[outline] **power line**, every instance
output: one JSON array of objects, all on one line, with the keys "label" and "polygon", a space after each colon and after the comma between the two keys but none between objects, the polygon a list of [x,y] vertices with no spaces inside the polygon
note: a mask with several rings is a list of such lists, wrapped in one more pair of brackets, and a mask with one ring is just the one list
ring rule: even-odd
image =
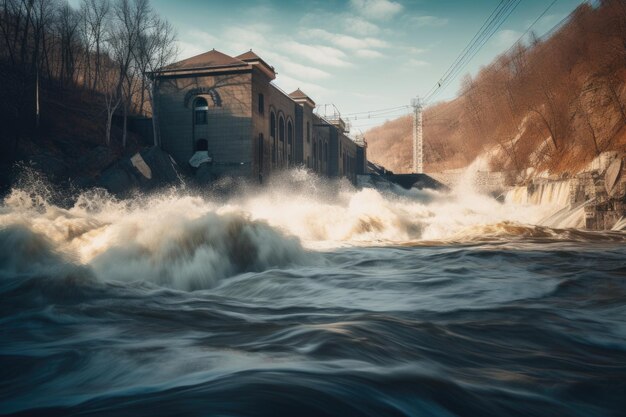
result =
[{"label": "power line", "polygon": [[445,77],[449,74],[458,63],[462,57],[470,47],[472,45],[476,42],[478,35],[484,31],[486,26],[504,3],[505,0],[501,0],[497,6],[483,23],[483,24],[479,29],[474,35],[473,37],[457,57],[450,66],[433,86],[423,97],[427,97],[433,93],[443,81]]},{"label": "power line", "polygon": [[491,38],[517,7],[522,0],[512,0],[503,6],[481,34],[476,41],[467,51],[453,70],[444,79],[437,84],[437,88],[424,98],[426,102],[430,101],[438,92],[445,90],[449,85],[467,65]]},{"label": "power line", "polygon": [[[426,97],[430,99],[435,96],[437,91],[443,91],[458,74],[480,50],[496,32],[517,7],[521,0],[501,0],[474,36],[438,81],[431,89]],[[362,126],[378,125],[378,122],[362,124],[357,122],[394,116],[394,112],[411,107],[407,105],[376,110],[348,113],[344,114],[347,120],[352,120],[351,124]],[[559,0],[553,0],[531,24],[514,44],[502,54],[506,54],[513,50],[539,21],[554,5]],[[538,39],[542,40],[554,33],[560,27],[574,14],[574,10],[556,24],[547,32]],[[426,123],[438,116],[441,112],[429,113]],[[398,118],[412,114],[404,113],[396,116]],[[442,80],[447,81],[445,85],[439,84]],[[472,86],[468,91],[476,88]],[[438,124],[444,121],[437,120]]]},{"label": "power line", "polygon": [[371,113],[375,113],[382,112],[387,110],[391,110],[407,108],[409,107],[408,105],[405,105],[401,106],[383,109],[358,112],[348,113],[344,113],[344,115],[348,116],[364,114]]},{"label": "power line", "polygon": [[[502,55],[507,54],[513,50],[520,42],[524,37],[541,18],[558,0],[553,0],[553,2],[547,6],[537,19],[529,26],[525,32],[508,50],[501,54]],[[577,9],[575,9],[566,16],[554,25],[548,31],[538,38],[539,40],[543,40],[549,37],[561,27],[566,22],[573,16]],[[472,85],[468,90],[462,94],[466,94],[477,88],[476,85]],[[439,116],[442,112],[432,112],[428,113],[434,117]],[[505,93],[495,94],[495,97],[499,97]],[[588,4],[591,2],[587,0],[583,2]]]},{"label": "power line", "polygon": [[[426,96],[424,102],[429,101],[438,91],[446,88],[452,81],[456,77],[493,35],[521,2],[521,0],[501,0],[497,7],[495,8],[474,36],[436,84]],[[345,120],[352,120],[382,118],[392,116],[388,114],[411,106],[399,106],[390,108],[377,110],[349,113],[342,115]]]},{"label": "power line", "polygon": [[400,110],[396,110],[392,112],[378,113],[368,114],[360,116],[342,117],[343,120],[348,121],[364,120],[381,118],[392,117],[397,115],[406,114],[405,108]]},{"label": "power line", "polygon": [[[512,50],[515,46],[521,42],[523,38],[527,35],[537,22],[549,11],[558,0],[553,0],[543,11],[531,24],[526,30],[518,39],[508,50],[503,53],[506,54]],[[562,22],[567,18],[569,17],[569,15],[556,24],[558,25]],[[551,30],[551,32],[554,28],[554,26]]]}]

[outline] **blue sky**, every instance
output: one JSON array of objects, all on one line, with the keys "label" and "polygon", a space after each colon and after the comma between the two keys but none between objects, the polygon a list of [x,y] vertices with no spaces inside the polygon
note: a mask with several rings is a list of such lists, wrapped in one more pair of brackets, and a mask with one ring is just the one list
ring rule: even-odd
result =
[{"label": "blue sky", "polygon": [[[288,92],[300,87],[319,104],[334,103],[344,114],[402,106],[419,94],[425,94],[439,79],[498,4],[499,0],[470,1],[450,0],[258,0],[254,1],[236,0],[152,0],[153,7],[176,27],[180,41],[180,60],[214,48],[230,55],[237,55],[251,48],[275,68],[278,74],[275,84]],[[519,5],[458,78],[444,91],[437,96],[437,100],[454,98],[463,74],[474,74],[497,55],[510,47],[549,4],[549,0],[522,0]],[[543,34],[580,4],[581,0],[559,0],[533,28],[538,35]],[[386,120],[378,118],[351,121],[353,126],[365,130]],[[389,118],[394,118],[405,110],[389,114]]]}]

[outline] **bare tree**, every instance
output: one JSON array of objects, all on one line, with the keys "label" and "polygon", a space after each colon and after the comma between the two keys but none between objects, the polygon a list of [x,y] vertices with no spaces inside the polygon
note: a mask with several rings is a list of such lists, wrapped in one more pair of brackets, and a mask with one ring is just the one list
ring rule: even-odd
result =
[{"label": "bare tree", "polygon": [[[107,27],[107,22],[110,16],[110,4],[109,0],[82,0],[81,9],[84,37],[85,39],[87,60],[86,71],[87,77],[91,78],[91,84],[93,91],[97,88],[99,75],[101,70],[102,46],[105,40]],[[91,61],[93,56],[93,64]]]},{"label": "bare tree", "polygon": [[149,97],[150,109],[152,114],[153,130],[153,142],[156,147],[159,142],[159,134],[157,121],[158,117],[154,94],[157,80],[151,74],[170,63],[176,58],[178,52],[175,40],[176,34],[172,26],[166,21],[155,16],[150,31],[140,36],[136,53],[136,57],[142,78],[141,84],[140,113],[144,113],[145,95],[146,91]]},{"label": "bare tree", "polygon": [[66,2],[58,9],[57,30],[60,36],[61,67],[59,77],[62,83],[70,83],[74,81],[76,67],[77,51],[79,44],[79,33],[80,15]]}]

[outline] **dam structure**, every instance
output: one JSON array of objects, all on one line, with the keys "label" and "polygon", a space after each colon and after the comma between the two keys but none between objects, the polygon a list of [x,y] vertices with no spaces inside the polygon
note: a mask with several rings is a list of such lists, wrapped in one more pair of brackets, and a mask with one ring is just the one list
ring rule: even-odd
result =
[{"label": "dam structure", "polygon": [[351,138],[346,124],[339,115],[328,118],[315,113],[316,104],[308,95],[299,89],[287,94],[273,83],[276,73],[273,67],[251,50],[240,55],[232,57],[214,49],[207,52],[167,66],[149,74],[153,82],[154,113],[157,145],[170,154],[180,167],[194,171],[205,171],[205,176],[212,179],[224,176],[245,177],[262,182],[274,173],[293,167],[304,167],[322,176],[331,177],[344,177],[355,183],[358,176],[367,172],[367,146],[364,138]]}]

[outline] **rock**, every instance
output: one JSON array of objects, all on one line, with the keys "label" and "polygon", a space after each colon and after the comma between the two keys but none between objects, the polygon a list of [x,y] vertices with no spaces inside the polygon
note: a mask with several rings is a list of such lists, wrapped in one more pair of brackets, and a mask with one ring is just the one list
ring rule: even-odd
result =
[{"label": "rock", "polygon": [[123,163],[127,161],[121,161],[121,162],[104,171],[98,180],[96,184],[101,187],[104,188],[113,194],[120,196],[125,196],[138,186],[138,182],[135,176],[129,172],[128,167]]},{"label": "rock", "polygon": [[96,173],[101,172],[112,164],[116,159],[116,157],[112,150],[108,146],[99,145],[92,149],[76,162],[76,167],[79,172],[86,173]]},{"label": "rock", "polygon": [[68,165],[60,158],[48,153],[40,153],[42,154],[34,155],[29,158],[30,161],[36,169],[45,175],[49,179],[54,181],[65,180],[69,172]]},{"label": "rock", "polygon": [[169,154],[155,147],[151,147],[136,154],[129,158],[120,161],[113,166],[105,170],[96,182],[96,185],[105,188],[110,192],[119,196],[123,196],[128,195],[133,189],[140,189],[144,191],[149,191],[158,188],[168,186],[177,186],[184,185],[184,182],[176,164]]},{"label": "rock", "polygon": [[150,169],[152,178],[151,179],[151,186],[184,185],[184,182],[178,166],[171,156],[157,147],[152,147],[140,152],[141,156],[145,163]]},{"label": "rock", "polygon": [[612,196],[616,189],[615,185],[616,185],[619,179],[622,168],[623,163],[622,159],[615,159],[608,167],[605,174],[605,178],[604,182],[607,194],[610,196]]},{"label": "rock", "polygon": [[208,163],[200,164],[195,173],[195,181],[199,184],[205,184],[213,182],[215,180],[215,176],[212,171],[211,165]]}]

